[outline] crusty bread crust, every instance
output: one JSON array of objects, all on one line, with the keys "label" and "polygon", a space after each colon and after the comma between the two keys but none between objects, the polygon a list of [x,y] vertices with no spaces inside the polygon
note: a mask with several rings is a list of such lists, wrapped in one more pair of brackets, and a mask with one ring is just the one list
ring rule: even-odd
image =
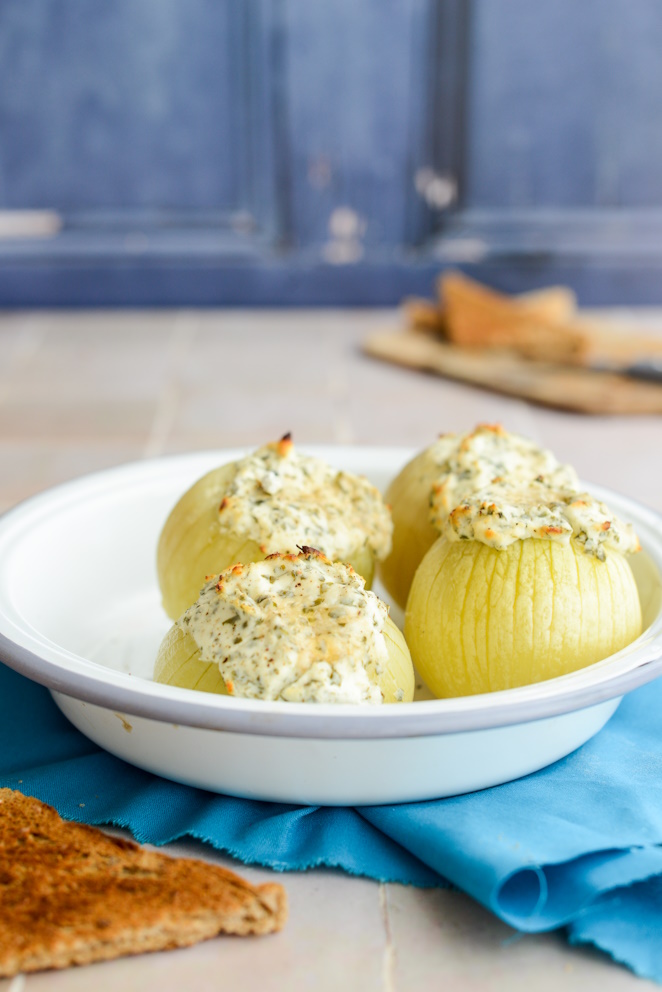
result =
[{"label": "crusty bread crust", "polygon": [[171,857],[143,849],[135,843],[107,835],[95,828],[62,820],[54,808],[11,789],[0,789],[0,976],[98,961],[130,954],[186,946],[222,933],[241,934],[264,934],[281,929],[287,916],[286,892],[278,883],[253,886],[225,868],[197,860]]}]

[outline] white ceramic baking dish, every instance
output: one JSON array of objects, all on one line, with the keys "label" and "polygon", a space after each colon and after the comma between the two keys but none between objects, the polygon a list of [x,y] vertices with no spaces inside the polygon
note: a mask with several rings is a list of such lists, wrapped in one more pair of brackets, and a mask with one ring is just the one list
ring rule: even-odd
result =
[{"label": "white ceramic baking dish", "polygon": [[[150,681],[154,658],[169,621],[161,609],[155,574],[155,550],[162,523],[181,493],[204,472],[245,452],[228,450],[172,457],[128,465],[59,486],[21,504],[0,519],[0,658],[9,666],[48,687],[61,711],[88,737],[128,762],[175,780],[223,793],[274,801],[328,805],[392,803],[441,797],[491,786],[530,773],[566,755],[594,735],[612,715],[624,693],[662,674],[662,523],[659,516],[635,501],[594,486],[590,489],[636,526],[644,551],[632,560],[642,600],[646,630],[634,644],[590,668],[540,684],[484,695],[448,700],[417,699],[414,703],[377,707],[361,707],[250,701],[161,686]],[[413,454],[405,449],[333,447],[307,449],[339,467],[363,474],[383,488]]]}]

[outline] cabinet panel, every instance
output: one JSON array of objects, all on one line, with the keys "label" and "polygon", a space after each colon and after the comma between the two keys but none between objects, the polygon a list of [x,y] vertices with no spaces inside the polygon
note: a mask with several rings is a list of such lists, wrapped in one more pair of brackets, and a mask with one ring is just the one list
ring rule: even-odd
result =
[{"label": "cabinet panel", "polygon": [[213,224],[240,212],[255,215],[257,187],[269,177],[254,177],[257,168],[270,168],[268,125],[259,117],[260,91],[270,86],[269,67],[260,63],[256,73],[254,53],[267,24],[262,15],[267,5],[251,0],[98,0],[4,0],[0,5],[0,205],[5,209],[50,208],[69,216],[90,213],[127,219],[149,212],[201,214]]},{"label": "cabinet panel", "polygon": [[546,3],[532,3],[528,0],[472,0],[471,11],[464,206],[481,208],[582,207],[642,207],[662,204],[662,172],[657,165],[662,159],[662,60],[659,52],[662,35],[662,6],[654,0],[552,0]]},{"label": "cabinet panel", "polygon": [[334,243],[342,261],[342,241],[347,242],[348,261],[353,248],[360,258],[366,246],[399,246],[408,238],[408,211],[414,190],[415,157],[412,142],[426,112],[423,73],[429,66],[420,65],[430,3],[426,0],[335,0],[331,3],[312,3],[307,0],[287,0],[285,5],[286,91],[293,229],[297,243],[327,246],[332,258]]}]

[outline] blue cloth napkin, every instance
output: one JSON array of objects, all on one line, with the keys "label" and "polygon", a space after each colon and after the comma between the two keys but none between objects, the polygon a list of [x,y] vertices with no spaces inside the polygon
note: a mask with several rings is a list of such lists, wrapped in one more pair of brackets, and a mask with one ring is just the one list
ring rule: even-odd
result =
[{"label": "blue cloth napkin", "polygon": [[55,806],[64,817],[88,823],[126,826],[138,840],[159,844],[190,835],[242,860],[286,871],[324,865],[381,880],[425,886],[452,884],[463,889],[513,927],[530,933],[563,927],[571,943],[593,943],[641,976],[662,981],[662,679],[631,693],[602,732],[580,750],[547,769],[512,783],[457,798],[397,806],[350,808],[302,807],[235,799],[172,783],[137,769],[99,749],[65,721],[46,690],[0,665],[0,785],[18,788]]}]

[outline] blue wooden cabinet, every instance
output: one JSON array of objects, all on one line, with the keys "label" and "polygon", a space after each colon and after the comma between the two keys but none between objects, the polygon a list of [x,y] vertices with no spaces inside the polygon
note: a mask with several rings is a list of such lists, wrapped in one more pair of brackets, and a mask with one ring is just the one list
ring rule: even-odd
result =
[{"label": "blue wooden cabinet", "polygon": [[574,285],[584,302],[662,303],[662,5],[656,0],[349,0],[30,0],[0,0],[0,305],[137,305],[388,304],[414,291],[428,293],[441,266],[460,266],[497,286],[517,290],[561,280]]}]

